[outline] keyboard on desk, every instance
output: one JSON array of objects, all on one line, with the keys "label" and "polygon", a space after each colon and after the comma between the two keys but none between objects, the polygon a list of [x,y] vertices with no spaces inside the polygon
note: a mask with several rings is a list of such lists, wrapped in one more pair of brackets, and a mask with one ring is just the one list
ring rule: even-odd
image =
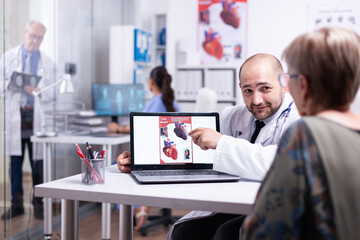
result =
[{"label": "keyboard on desk", "polygon": [[210,169],[183,169],[159,170],[153,169],[155,170],[136,170],[131,172],[134,177],[141,183],[169,183],[202,182],[211,182],[232,181],[236,181],[240,179],[238,176],[231,175]]},{"label": "keyboard on desk", "polygon": [[139,171],[137,174],[141,176],[168,176],[187,175],[219,175],[224,174],[211,169],[207,169],[209,170],[159,170],[143,171]]}]

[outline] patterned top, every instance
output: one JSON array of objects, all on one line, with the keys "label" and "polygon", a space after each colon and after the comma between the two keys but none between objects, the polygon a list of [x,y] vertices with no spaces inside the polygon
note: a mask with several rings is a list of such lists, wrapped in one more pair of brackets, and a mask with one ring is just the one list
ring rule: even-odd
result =
[{"label": "patterned top", "polygon": [[329,189],[329,185],[319,151],[313,136],[306,124],[303,120],[300,120],[291,125],[284,135],[281,141],[274,161],[262,184],[256,199],[256,203],[252,213],[249,215],[244,223],[242,235],[243,239],[337,239],[336,231],[336,225],[334,219],[334,210]]}]

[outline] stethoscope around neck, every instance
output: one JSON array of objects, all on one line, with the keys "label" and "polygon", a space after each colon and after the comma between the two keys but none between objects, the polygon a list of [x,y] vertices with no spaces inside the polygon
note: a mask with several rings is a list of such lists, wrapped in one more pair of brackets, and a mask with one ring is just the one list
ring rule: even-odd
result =
[{"label": "stethoscope around neck", "polygon": [[[291,101],[291,102],[287,108],[282,111],[278,117],[277,116],[276,123],[273,138],[273,144],[279,144],[279,142],[284,132],[287,120],[290,114],[293,101]],[[276,133],[279,128],[280,124],[280,119],[283,118],[284,118],[283,124],[281,128],[280,134],[278,138],[276,138]]]}]

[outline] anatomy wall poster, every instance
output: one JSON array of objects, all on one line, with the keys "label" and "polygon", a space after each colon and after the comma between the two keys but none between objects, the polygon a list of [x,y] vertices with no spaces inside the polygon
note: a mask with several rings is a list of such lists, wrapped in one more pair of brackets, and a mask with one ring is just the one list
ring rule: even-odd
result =
[{"label": "anatomy wall poster", "polygon": [[191,137],[187,134],[192,130],[191,117],[181,116],[173,117],[166,116],[162,117],[159,117],[159,124],[160,156],[160,164],[168,164],[175,163],[173,164],[186,163],[193,163],[192,154],[192,144]]},{"label": "anatomy wall poster", "polygon": [[201,58],[202,64],[235,63],[243,62],[246,58],[247,20],[247,0],[199,0],[199,41],[198,43],[201,54]]},{"label": "anatomy wall poster", "polygon": [[334,26],[348,28],[360,34],[360,4],[356,3],[349,3],[345,4],[341,3],[335,4],[312,4],[308,5],[308,29],[309,31],[323,27],[328,26]]}]

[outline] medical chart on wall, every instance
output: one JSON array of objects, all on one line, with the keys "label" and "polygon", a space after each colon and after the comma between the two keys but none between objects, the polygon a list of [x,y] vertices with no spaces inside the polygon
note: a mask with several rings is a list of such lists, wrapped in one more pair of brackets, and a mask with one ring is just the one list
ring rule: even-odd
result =
[{"label": "medical chart on wall", "polygon": [[309,31],[317,29],[323,27],[328,26],[332,26],[343,27],[351,29],[360,34],[360,4],[355,3],[343,4],[337,3],[339,4],[312,4],[308,5],[308,29]]},{"label": "medical chart on wall", "polygon": [[247,37],[247,0],[199,0],[199,27],[198,46],[201,53],[201,58],[202,64],[237,63],[242,62],[246,59]]}]

